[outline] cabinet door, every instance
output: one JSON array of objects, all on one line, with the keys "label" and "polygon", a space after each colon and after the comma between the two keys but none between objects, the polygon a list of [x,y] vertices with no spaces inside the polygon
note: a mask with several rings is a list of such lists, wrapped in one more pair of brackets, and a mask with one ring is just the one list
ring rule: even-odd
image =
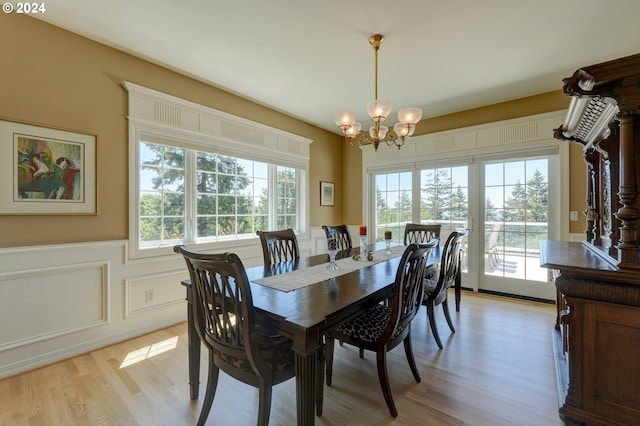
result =
[{"label": "cabinet door", "polygon": [[586,410],[624,424],[639,424],[640,414],[640,308],[597,302],[584,302],[584,357],[583,372],[584,376],[583,397]]}]

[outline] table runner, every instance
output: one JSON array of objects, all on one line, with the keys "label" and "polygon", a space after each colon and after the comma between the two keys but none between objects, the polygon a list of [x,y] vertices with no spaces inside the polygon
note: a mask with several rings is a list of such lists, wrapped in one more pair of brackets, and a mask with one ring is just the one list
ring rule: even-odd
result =
[{"label": "table runner", "polygon": [[330,270],[326,269],[327,263],[322,264],[285,273],[268,277],[252,280],[252,282],[278,290],[286,292],[298,289],[369,266],[386,261],[390,259],[402,256],[407,246],[400,245],[391,247],[391,254],[386,254],[384,249],[373,252],[373,261],[353,260],[351,257],[337,260],[336,261],[340,268],[336,270]]}]

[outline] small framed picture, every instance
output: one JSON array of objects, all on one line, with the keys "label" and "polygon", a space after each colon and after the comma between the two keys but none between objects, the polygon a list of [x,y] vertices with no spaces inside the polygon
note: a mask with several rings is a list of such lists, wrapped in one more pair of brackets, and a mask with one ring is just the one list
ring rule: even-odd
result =
[{"label": "small framed picture", "polygon": [[334,206],[335,202],[334,197],[334,183],[330,182],[320,181],[320,206]]}]

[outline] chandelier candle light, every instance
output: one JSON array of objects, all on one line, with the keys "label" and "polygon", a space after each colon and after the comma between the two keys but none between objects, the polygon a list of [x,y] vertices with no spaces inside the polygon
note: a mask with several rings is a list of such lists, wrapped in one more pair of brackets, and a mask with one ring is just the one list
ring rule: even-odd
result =
[{"label": "chandelier candle light", "polygon": [[375,152],[381,142],[385,142],[388,146],[394,145],[400,148],[408,137],[414,133],[416,125],[422,117],[422,109],[413,107],[398,110],[398,121],[391,130],[381,123],[391,114],[392,105],[390,101],[378,98],[378,51],[384,39],[384,35],[376,34],[370,37],[369,41],[375,52],[375,99],[367,105],[367,111],[373,123],[368,133],[361,130],[362,126],[360,122],[356,121],[356,114],[352,111],[342,111],[335,114],[334,118],[337,125],[342,131],[345,137],[355,146],[373,145]]}]

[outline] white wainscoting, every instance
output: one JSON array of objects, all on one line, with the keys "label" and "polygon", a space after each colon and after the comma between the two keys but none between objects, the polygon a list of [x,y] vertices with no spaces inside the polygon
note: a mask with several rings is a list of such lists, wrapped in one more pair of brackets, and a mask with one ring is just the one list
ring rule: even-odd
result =
[{"label": "white wainscoting", "polygon": [[[148,259],[129,260],[127,256],[127,240],[120,240],[73,244],[49,245],[0,249],[0,369],[0,378],[7,377],[140,335],[170,326],[186,320],[185,288],[179,282],[189,277],[184,260],[176,254]],[[310,230],[309,234],[298,237],[302,257],[324,252],[325,244],[324,232],[319,226]],[[262,250],[256,237],[240,247],[235,246],[234,250],[242,259],[246,267],[262,265]]]}]

